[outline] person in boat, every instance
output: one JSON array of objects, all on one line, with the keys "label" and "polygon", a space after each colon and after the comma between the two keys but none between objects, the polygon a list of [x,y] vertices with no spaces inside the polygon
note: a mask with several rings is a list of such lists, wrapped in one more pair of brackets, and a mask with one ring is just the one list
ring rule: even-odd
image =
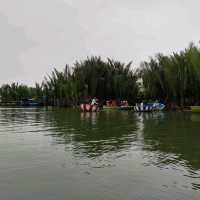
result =
[{"label": "person in boat", "polygon": [[98,101],[96,97],[95,96],[92,100],[91,105],[98,105]]},{"label": "person in boat", "polygon": [[126,107],[129,106],[128,103],[128,101],[126,100],[124,100],[120,102],[120,106],[122,107]]},{"label": "person in boat", "polygon": [[142,101],[140,104],[140,108],[143,112],[144,107],[144,103]]}]

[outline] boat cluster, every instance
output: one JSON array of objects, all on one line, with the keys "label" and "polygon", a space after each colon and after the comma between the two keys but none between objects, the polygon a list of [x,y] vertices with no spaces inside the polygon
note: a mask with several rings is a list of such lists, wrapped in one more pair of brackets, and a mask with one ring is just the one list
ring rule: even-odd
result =
[{"label": "boat cluster", "polygon": [[110,100],[111,101],[106,101],[106,105],[104,106],[100,106],[97,99],[95,98],[93,99],[92,99],[91,103],[82,103],[80,106],[81,111],[86,112],[96,112],[102,109],[106,110],[111,109],[128,110],[132,110],[136,112],[147,112],[160,111],[164,109],[165,107],[165,105],[161,103],[156,102],[150,103],[138,103],[134,106],[129,106],[128,102],[126,101],[121,101],[120,104],[117,104],[116,101]]}]

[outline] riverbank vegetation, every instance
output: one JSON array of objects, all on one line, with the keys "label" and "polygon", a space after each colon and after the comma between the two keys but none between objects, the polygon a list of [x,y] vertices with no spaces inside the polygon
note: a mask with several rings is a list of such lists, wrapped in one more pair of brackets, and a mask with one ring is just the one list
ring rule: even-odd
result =
[{"label": "riverbank vegetation", "polygon": [[109,59],[105,61],[98,57],[92,57],[79,62],[78,61],[72,66],[67,65],[63,71],[59,71],[55,68],[49,76],[45,77],[41,84],[36,83],[35,87],[29,87],[25,85],[21,85],[16,83],[1,85],[0,92],[1,102],[18,102],[24,99],[33,98],[37,101],[41,102],[45,105],[60,106],[76,106],[90,97],[96,97],[102,102],[109,99],[124,100],[128,100],[129,104],[134,104],[139,101],[161,101],[172,107],[173,105],[182,107],[192,105],[200,105],[200,51],[199,47],[191,43],[187,49],[168,55],[158,54],[147,61],[142,63],[140,67],[133,71],[133,67],[131,62],[127,64],[117,61]]},{"label": "riverbank vegetation", "polygon": [[163,101],[167,104],[172,106],[174,105],[178,105],[182,107],[189,105],[196,105],[200,104],[200,49],[192,43],[191,43],[187,49],[178,53],[174,53],[168,56],[162,54],[158,54],[155,58],[151,58],[149,62],[143,62],[139,71],[139,76],[142,78],[144,90],[144,99],[158,99],[159,101]]},{"label": "riverbank vegetation", "polygon": [[131,62],[127,64],[121,63],[121,62],[108,59],[104,61],[99,57],[92,57],[80,62],[76,62],[71,68],[67,64],[63,71],[59,71],[55,68],[51,74],[43,80],[41,85],[37,84],[34,88],[27,87],[29,86],[19,85],[14,83],[10,85],[3,85],[0,90],[1,99],[3,102],[10,101],[17,101],[21,100],[26,97],[29,98],[34,98],[46,105],[59,106],[76,106],[90,97],[96,97],[102,102],[109,99],[115,99],[119,100],[126,99],[131,103],[135,103],[138,95],[137,77],[131,69]]}]

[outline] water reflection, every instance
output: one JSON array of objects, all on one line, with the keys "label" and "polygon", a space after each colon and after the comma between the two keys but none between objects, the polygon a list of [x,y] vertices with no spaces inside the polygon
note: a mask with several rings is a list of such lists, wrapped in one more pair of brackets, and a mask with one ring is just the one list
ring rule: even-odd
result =
[{"label": "water reflection", "polygon": [[[192,171],[200,169],[200,147],[199,143],[200,139],[200,134],[198,133],[200,126],[198,123],[193,123],[193,115],[186,113],[164,113],[160,112],[156,113],[149,113],[135,114],[128,112],[116,112],[86,113],[73,112],[69,115],[65,111],[61,112],[59,111],[57,116],[55,113],[48,113],[48,117],[47,121],[51,121],[56,129],[54,135],[57,142],[62,142],[66,144],[71,144],[73,141],[73,149],[75,154],[82,156],[87,156],[93,158],[103,155],[105,153],[113,152],[128,151],[133,147],[136,149],[140,148],[146,153],[146,157],[148,157],[148,164],[152,164],[161,168],[170,166],[180,168],[180,166],[188,167]],[[61,136],[62,140],[59,139]]]},{"label": "water reflection", "polygon": [[[143,114],[143,121],[144,125],[143,134],[144,144],[143,149],[146,153],[145,156],[148,157],[148,161],[146,162],[146,166],[151,165],[156,166],[162,169],[169,169],[173,170],[178,171],[183,174],[183,176],[191,178],[193,180],[192,184],[192,188],[198,190],[200,187],[200,144],[199,146],[200,136],[199,131],[200,125],[199,123],[194,123],[194,115],[189,113],[166,113],[161,115],[155,115]],[[195,122],[197,122],[197,120],[200,116],[195,115]]]},{"label": "water reflection", "polygon": [[[199,143],[200,139],[199,128],[200,128],[200,124],[191,122],[192,115],[187,113],[168,113],[164,115],[163,114],[162,118],[158,117],[153,117],[148,116],[148,120],[144,115],[144,128],[143,132],[144,142],[144,149],[153,152],[158,153],[158,159],[157,164],[162,165],[162,164],[166,165],[169,163],[179,163],[179,161],[183,161],[189,167],[196,169],[200,169],[200,147]],[[164,154],[159,154],[160,152]]]},{"label": "water reflection", "polygon": [[83,122],[86,121],[91,123],[91,125],[95,126],[97,122],[97,115],[100,113],[94,112],[91,113],[87,112],[81,112],[80,115],[81,122],[82,120]]},{"label": "water reflection", "polygon": [[199,132],[200,126],[199,119],[200,121],[200,115],[187,113],[164,113],[160,112],[156,113],[143,113],[139,114],[130,112],[111,111],[95,113],[82,113],[73,110],[59,109],[19,109],[13,108],[9,109],[0,108],[0,132],[10,131],[13,132],[22,132],[23,130],[27,132],[36,132],[40,129],[46,135],[50,135],[54,137],[54,143],[59,143],[73,146],[74,153],[90,157],[96,157],[108,152],[112,152],[127,151],[133,147],[140,148],[145,152],[151,152],[154,156],[149,159],[153,164],[161,167],[170,164],[183,164],[192,169],[196,170],[200,170],[200,144],[199,146],[200,136]]},{"label": "water reflection", "polygon": [[[109,112],[91,113],[87,113],[71,112],[71,114],[66,115],[65,111],[61,112],[60,110],[57,116],[55,113],[48,114],[46,117],[48,118],[47,120],[52,122],[57,131],[53,133],[57,142],[62,142],[66,144],[70,144],[70,146],[73,141],[73,149],[75,154],[83,156],[87,156],[93,158],[97,157],[109,152],[117,152],[123,149],[127,149],[131,146],[132,142],[137,140],[136,133],[135,131],[138,129],[137,124],[138,119],[133,116],[132,113],[124,112]],[[60,136],[62,139],[61,141],[59,138]]]},{"label": "water reflection", "polygon": [[[73,156],[82,159],[96,160],[97,162],[103,159],[101,168],[114,166],[114,160],[126,157],[127,166],[130,161],[128,157],[133,158],[143,167],[155,166],[159,169],[170,170],[174,172],[178,171],[181,176],[186,178],[186,182],[190,182],[193,189],[200,190],[200,136],[199,132],[200,128],[200,115],[187,113],[143,113],[139,114],[130,112],[110,111],[95,113],[81,113],[78,111],[63,109],[55,109],[51,108],[45,109],[18,109],[14,108],[8,109],[0,108],[0,134],[33,133],[37,134],[41,133],[52,138],[51,144],[57,146],[64,145],[66,155],[71,151]],[[138,153],[142,158],[135,157]]]}]

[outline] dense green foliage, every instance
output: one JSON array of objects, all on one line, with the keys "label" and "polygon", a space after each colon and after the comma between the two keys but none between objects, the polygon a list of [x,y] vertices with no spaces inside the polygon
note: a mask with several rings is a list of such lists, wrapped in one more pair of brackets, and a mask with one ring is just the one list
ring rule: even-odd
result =
[{"label": "dense green foliage", "polygon": [[200,49],[196,46],[194,44],[190,44],[188,48],[178,53],[174,53],[169,56],[165,56],[159,53],[155,58],[151,58],[149,62],[143,62],[139,74],[143,81],[144,93],[145,99],[149,99],[156,100],[156,99],[161,100],[169,104],[173,103],[180,106],[189,105],[199,104],[200,98]]},{"label": "dense green foliage", "polygon": [[89,98],[97,97],[102,102],[109,99],[122,100],[127,100],[132,104],[141,100],[151,101],[158,100],[164,102],[169,105],[177,105],[182,107],[188,105],[200,105],[200,49],[192,43],[191,43],[187,49],[167,56],[162,54],[159,54],[147,62],[143,62],[135,74],[131,68],[131,62],[127,64],[108,59],[104,61],[99,57],[92,57],[80,62],[76,62],[73,66],[69,67],[67,64],[63,71],[59,71],[56,69],[47,77],[43,81],[41,85],[37,84],[33,87],[30,87],[14,83],[10,85],[3,85],[0,89],[1,102],[6,102],[19,101],[25,98],[33,98],[47,105],[64,106],[76,106],[83,102]]},{"label": "dense green foliage", "polygon": [[[0,94],[3,101],[14,101],[19,100],[25,97],[30,98],[42,99],[43,103],[47,105],[66,106],[75,106],[89,98],[97,97],[102,102],[106,100],[112,99],[123,100],[127,100],[131,103],[135,103],[138,91],[137,82],[136,84],[137,78],[133,73],[131,69],[131,63],[126,64],[116,61],[108,59],[107,61],[103,61],[100,57],[92,57],[85,60],[81,62],[77,62],[70,68],[67,64],[64,71],[53,70],[52,74],[45,78],[41,86],[38,83],[34,89],[19,85],[18,88],[25,88],[24,92],[18,89],[16,89],[9,85],[5,85],[1,87]],[[17,94],[19,96],[12,96],[13,93]]]},{"label": "dense green foliage", "polygon": [[35,87],[29,87],[25,85],[21,85],[17,83],[14,83],[10,84],[5,84],[1,86],[0,91],[1,102],[16,102],[20,101],[24,99],[35,97],[37,100],[41,99],[42,95],[42,91],[40,86],[38,85],[40,84],[36,84]]},{"label": "dense green foliage", "polygon": [[122,100],[126,99],[130,101],[130,102],[134,102],[136,99],[138,91],[137,84],[136,85],[137,77],[133,73],[130,68],[131,68],[131,63],[126,64],[108,59],[105,63],[100,58],[94,57],[83,62],[75,63],[74,71],[73,75],[77,85],[79,93],[79,99],[84,99],[88,96],[94,97],[95,96],[101,100],[114,99]]}]

